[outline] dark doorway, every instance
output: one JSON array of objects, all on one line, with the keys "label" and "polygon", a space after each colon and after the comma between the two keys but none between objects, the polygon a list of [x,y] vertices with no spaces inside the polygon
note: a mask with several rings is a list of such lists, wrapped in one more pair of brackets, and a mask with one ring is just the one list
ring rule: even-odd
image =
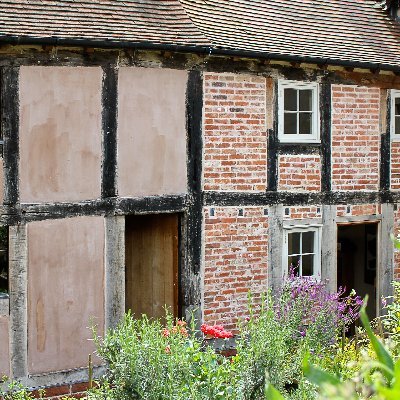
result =
[{"label": "dark doorway", "polygon": [[338,274],[337,279],[338,283],[338,287],[345,287],[348,295],[353,288],[363,299],[367,293],[369,298],[367,308],[368,317],[372,319],[376,317],[376,302],[377,284],[376,279],[377,275],[378,255],[377,247],[378,227],[378,223],[359,223],[355,224],[338,224],[337,270]]},{"label": "dark doorway", "polygon": [[126,258],[125,291],[126,310],[131,310],[136,317],[145,314],[150,317],[161,318],[165,316],[165,305],[176,318],[178,314],[178,244],[179,214],[155,214],[154,215],[132,216],[126,216],[125,253]]}]

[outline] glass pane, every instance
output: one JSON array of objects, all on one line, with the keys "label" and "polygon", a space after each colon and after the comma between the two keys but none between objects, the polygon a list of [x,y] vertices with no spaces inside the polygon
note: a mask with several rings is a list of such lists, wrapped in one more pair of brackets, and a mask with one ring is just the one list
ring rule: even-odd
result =
[{"label": "glass pane", "polygon": [[396,135],[400,135],[400,116],[396,116],[395,119],[395,133]]},{"label": "glass pane", "polygon": [[314,236],[315,232],[304,232],[302,235],[302,253],[313,253],[314,251]]},{"label": "glass pane", "polygon": [[295,113],[285,113],[284,116],[284,134],[297,134],[297,114]]},{"label": "glass pane", "polygon": [[287,111],[296,111],[298,110],[297,103],[297,90],[295,89],[284,89],[284,110]]},{"label": "glass pane", "polygon": [[400,115],[400,97],[396,98],[395,99],[395,115]]},{"label": "glass pane", "polygon": [[288,236],[288,255],[297,254],[301,253],[300,252],[300,236],[301,234],[297,232],[293,233],[289,233]]},{"label": "glass pane", "polygon": [[308,89],[304,90],[299,90],[299,110],[302,111],[313,111],[312,108],[312,91],[311,89]]},{"label": "glass pane", "polygon": [[314,265],[314,255],[305,255],[303,256],[302,257],[302,276],[311,276],[313,275]]},{"label": "glass pane", "polygon": [[290,273],[292,270],[297,276],[299,273],[299,268],[300,260],[300,256],[291,256],[293,257],[288,257],[288,272]]},{"label": "glass pane", "polygon": [[312,120],[312,113],[299,113],[299,134],[304,135],[311,135],[312,133],[311,118]]}]

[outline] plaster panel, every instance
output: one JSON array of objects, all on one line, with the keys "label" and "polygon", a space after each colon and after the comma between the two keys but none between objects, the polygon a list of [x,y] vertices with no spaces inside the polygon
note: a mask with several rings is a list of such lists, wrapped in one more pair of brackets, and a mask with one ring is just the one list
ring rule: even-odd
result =
[{"label": "plaster panel", "polygon": [[100,197],[101,187],[101,104],[102,70],[98,67],[48,67],[22,66],[20,72],[20,202],[49,202],[78,201]]},{"label": "plaster panel", "polygon": [[104,330],[104,219],[100,217],[76,217],[71,219],[51,220],[29,223],[28,228],[28,369],[31,374],[62,370],[86,366],[89,353],[93,351],[94,347],[88,327],[93,322],[98,325],[100,335]]},{"label": "plaster panel", "polygon": [[119,69],[118,88],[118,188],[119,196],[138,196],[187,193],[186,155],[186,108],[185,104],[186,98],[187,72],[167,69],[160,69],[125,67]]},{"label": "plaster panel", "polygon": [[10,366],[9,361],[10,357],[9,350],[9,320],[8,316],[0,316],[0,378],[5,375],[8,376],[10,375]]}]

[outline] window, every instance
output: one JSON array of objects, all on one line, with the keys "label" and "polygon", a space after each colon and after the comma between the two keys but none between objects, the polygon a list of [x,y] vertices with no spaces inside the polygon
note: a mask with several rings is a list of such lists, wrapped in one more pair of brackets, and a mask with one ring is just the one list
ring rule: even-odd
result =
[{"label": "window", "polygon": [[320,273],[321,269],[320,262],[320,247],[321,249],[320,227],[315,227],[306,226],[304,227],[296,227],[285,229],[284,234],[283,268],[284,274],[288,274],[290,267],[294,268],[296,273],[302,276],[314,276],[320,278]]},{"label": "window", "polygon": [[0,229],[0,297],[8,293],[9,290],[8,275],[8,226],[1,226]]},{"label": "window", "polygon": [[278,119],[278,126],[279,138],[281,142],[300,142],[307,143],[319,141],[318,88],[317,82],[305,83],[294,81],[279,81],[278,86],[278,108],[279,112]]},{"label": "window", "polygon": [[391,103],[391,130],[392,138],[400,139],[400,90],[392,90]]}]

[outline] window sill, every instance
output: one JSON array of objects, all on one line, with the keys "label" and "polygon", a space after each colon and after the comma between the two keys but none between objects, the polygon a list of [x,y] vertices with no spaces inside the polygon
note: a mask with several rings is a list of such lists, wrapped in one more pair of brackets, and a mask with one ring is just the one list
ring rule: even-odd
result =
[{"label": "window sill", "polygon": [[321,143],[320,139],[301,139],[303,140],[296,138],[297,139],[285,138],[279,137],[279,142],[283,144],[319,144]]},{"label": "window sill", "polygon": [[0,316],[8,316],[9,314],[9,295],[0,293]]}]

